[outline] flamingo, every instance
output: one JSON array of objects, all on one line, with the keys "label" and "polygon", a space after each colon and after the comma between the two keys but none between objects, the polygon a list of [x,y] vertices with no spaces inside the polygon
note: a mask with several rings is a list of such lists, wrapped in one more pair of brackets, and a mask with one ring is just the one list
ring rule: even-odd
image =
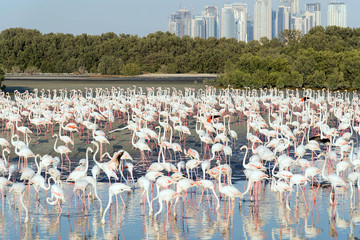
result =
[{"label": "flamingo", "polygon": [[35,174],[29,181],[29,184],[32,184],[36,192],[36,197],[38,200],[38,195],[40,188],[45,189],[43,190],[48,191],[50,188],[51,187],[50,182],[50,177],[48,180],[48,187],[45,187],[45,178],[39,174]]},{"label": "flamingo", "polygon": [[[123,151],[119,151],[115,153],[114,154],[110,161],[109,161],[105,163],[100,163],[96,161],[95,154],[94,155],[93,159],[95,163],[99,166],[99,168],[103,170],[107,176],[109,180],[109,185],[110,183],[110,178],[112,177],[116,179],[116,180],[120,180],[119,179],[117,176],[116,171],[118,171],[120,164],[120,160],[123,153]],[[107,154],[109,153],[104,153]]]},{"label": "flamingo", "polygon": [[25,188],[26,188],[24,184],[22,183],[14,183],[10,189],[10,193],[11,192],[20,196],[20,203],[21,205],[24,209],[26,213],[26,215],[24,221],[24,222],[28,222],[29,220],[28,213],[28,209],[25,205],[23,201],[23,199],[25,192]]},{"label": "flamingo", "polygon": [[101,170],[99,166],[95,164],[92,169],[91,171],[92,175],[96,180],[99,174],[100,174],[100,170]]},{"label": "flamingo", "polygon": [[133,147],[139,149],[141,153],[142,159],[141,157],[142,161],[145,160],[145,156],[144,151],[151,151],[150,147],[146,144],[144,139],[143,138],[139,139],[137,143],[134,142],[135,133],[136,133],[135,131],[132,137],[132,143]]},{"label": "flamingo", "polygon": [[[56,184],[52,184],[54,185],[51,185],[51,197],[47,198],[46,199],[47,203],[51,205],[56,205],[57,203],[59,207],[58,210],[58,220],[62,212],[62,208],[60,206],[64,201],[65,203],[65,197],[64,192],[60,185]],[[51,200],[54,199],[53,201]]]},{"label": "flamingo", "polygon": [[[163,189],[154,200],[158,198],[158,200],[160,207],[158,211],[158,212],[155,213],[154,218],[155,220],[157,216],[157,215],[161,213],[163,209],[163,201],[166,201],[168,207],[169,202],[173,199],[176,198],[176,199],[181,196],[180,193],[173,191],[175,190],[169,189]],[[176,213],[175,210],[176,204],[174,204],[174,217],[176,217]]]},{"label": "flamingo", "polygon": [[[102,144],[110,144],[110,143],[106,137],[101,135],[97,135],[96,137],[95,132],[95,130],[93,130],[93,138],[95,141],[100,143],[100,157],[101,155],[102,156],[103,150]],[[100,161],[102,161],[102,157],[100,159]]]},{"label": "flamingo", "polygon": [[[280,200],[282,201],[282,196],[281,198],[282,193],[287,192],[291,192],[293,190],[291,186],[287,183],[283,181],[276,181],[274,177],[272,177],[272,181],[271,188],[272,191],[279,192],[280,196]],[[291,209],[289,205],[288,198],[286,198],[286,208],[290,211]]]},{"label": "flamingo", "polygon": [[4,212],[5,208],[4,204],[5,202],[4,195],[4,191],[7,185],[11,184],[11,182],[7,179],[3,177],[0,177],[0,189],[2,196],[2,213],[4,217]]},{"label": "flamingo", "polygon": [[[330,175],[325,175],[325,168],[327,160],[326,156],[325,159],[325,161],[322,170],[322,176],[324,180],[330,182],[332,189],[335,193],[335,200],[337,195],[336,192],[336,188],[339,187],[346,187],[346,184],[343,179],[336,174],[334,173],[328,174]],[[329,198],[331,204],[335,204],[332,199],[332,190]]]},{"label": "flamingo", "polygon": [[[125,191],[131,192],[131,188],[128,186],[124,184],[120,183],[113,183],[109,188],[109,201],[107,206],[103,213],[101,221],[102,224],[105,224],[105,217],[106,213],[108,210],[112,202],[112,196],[117,195]],[[122,200],[125,208],[125,203],[122,198]]]},{"label": "flamingo", "polygon": [[351,192],[350,203],[352,208],[353,202],[353,197],[354,189],[353,191],[354,185],[354,184],[357,180],[358,184],[358,189],[360,185],[359,186],[360,180],[360,172],[351,172],[351,174],[350,172],[348,176],[348,180],[350,187]]},{"label": "flamingo", "polygon": [[[56,137],[56,140],[54,144],[54,151],[60,154],[61,156],[61,161],[63,161],[63,153],[64,155],[65,153],[66,157],[68,153],[71,153],[71,150],[67,147],[63,145],[61,145],[57,147],[56,146],[58,139],[58,134],[55,134],[51,137]],[[67,156],[67,158],[69,161],[70,165],[71,164],[71,162],[69,158]],[[71,166],[71,165],[69,167],[70,170]]]},{"label": "flamingo", "polygon": [[[241,199],[245,198],[244,197],[242,193],[236,188],[234,186],[230,185],[223,186],[221,182],[222,168],[220,168],[219,173],[218,179],[219,183],[219,191],[222,195],[223,194],[233,200],[231,201],[234,203],[236,197],[238,197],[240,198],[239,205],[240,207],[241,203]],[[229,203],[230,205],[230,200]]]},{"label": "flamingo", "polygon": [[220,207],[220,204],[219,199],[216,194],[215,190],[215,186],[213,182],[209,180],[203,179],[196,182],[197,185],[202,187],[202,194],[200,198],[199,205],[200,207],[201,200],[203,196],[205,188],[206,189],[210,189],[212,192],[217,201],[217,205],[216,209],[217,211]]},{"label": "flamingo", "polygon": [[149,207],[152,213],[152,206],[150,202],[149,195],[149,190],[151,183],[149,179],[145,176],[141,176],[137,181],[137,184],[143,191],[141,195],[140,204],[142,199],[142,198],[145,193],[146,193],[146,197]]},{"label": "flamingo", "polygon": [[250,189],[251,191],[252,184],[261,181],[263,179],[267,179],[268,177],[268,175],[261,171],[257,170],[252,170],[248,177],[249,179],[248,186],[246,190],[241,196],[244,197],[247,193]]},{"label": "flamingo", "polygon": [[192,159],[190,159],[190,160],[186,162],[185,166],[187,174],[187,177],[190,178],[189,170],[191,170],[191,171],[198,166],[201,162],[200,160]]},{"label": "flamingo", "polygon": [[75,182],[86,176],[87,176],[88,167],[89,155],[88,157],[89,152],[93,152],[92,148],[90,147],[88,147],[86,151],[86,157],[85,166],[79,166],[75,168],[73,172],[71,172],[66,181],[73,181]]}]

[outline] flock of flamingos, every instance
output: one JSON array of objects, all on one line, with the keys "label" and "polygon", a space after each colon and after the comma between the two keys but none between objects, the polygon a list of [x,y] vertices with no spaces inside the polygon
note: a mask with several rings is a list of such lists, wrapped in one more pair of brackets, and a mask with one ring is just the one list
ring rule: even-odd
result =
[{"label": "flock of flamingos", "polygon": [[[20,93],[15,91],[14,96],[0,92],[1,139],[2,155],[0,162],[0,186],[2,201],[2,215],[5,208],[5,199],[13,196],[20,212],[25,212],[24,222],[29,221],[29,205],[24,202],[24,196],[33,186],[37,194],[28,199],[44,204],[39,198],[39,191],[51,191],[45,194],[46,203],[54,206],[60,218],[63,213],[62,202],[80,198],[83,205],[92,198],[99,202],[102,224],[106,222],[106,214],[114,203],[112,198],[124,192],[142,191],[140,203],[147,205],[149,217],[157,218],[166,204],[168,212],[176,216],[178,200],[187,201],[187,193],[197,188],[201,189],[200,203],[205,194],[216,210],[227,204],[233,209],[237,197],[240,205],[245,197],[257,203],[259,191],[265,184],[271,184],[271,191],[280,195],[278,204],[291,211],[290,200],[293,197],[307,205],[304,187],[313,188],[310,198],[316,201],[317,190],[322,186],[330,185],[332,190],[328,197],[331,204],[336,204],[346,188],[351,190],[350,206],[356,204],[354,193],[355,183],[359,186],[360,178],[360,155],[357,151],[360,118],[359,99],[357,92],[332,92],[325,90],[294,90],[262,89],[258,90],[229,88],[217,89],[210,87],[197,90],[188,87],[183,90],[165,88],[133,88],[123,89],[114,87],[110,89],[61,90],[46,90]],[[128,140],[139,154],[133,159],[126,148],[108,152],[109,139],[116,136],[130,136]],[[232,185],[232,164],[241,162],[247,181],[246,189],[241,191]],[[102,202],[107,196],[98,197],[97,182],[103,175],[109,181],[108,204],[103,210]],[[75,144],[84,141],[86,148],[85,158],[75,162],[78,166],[72,169],[70,154],[79,148]],[[237,122],[244,122],[246,127],[246,145],[239,147],[237,134],[230,126]],[[45,138],[55,142],[52,150],[43,156],[37,153],[36,144]],[[63,183],[73,182],[74,195],[69,200],[64,197]],[[243,151],[244,159],[231,159],[233,151]],[[191,146],[190,137],[200,144]],[[114,129],[115,122],[123,128]]]}]

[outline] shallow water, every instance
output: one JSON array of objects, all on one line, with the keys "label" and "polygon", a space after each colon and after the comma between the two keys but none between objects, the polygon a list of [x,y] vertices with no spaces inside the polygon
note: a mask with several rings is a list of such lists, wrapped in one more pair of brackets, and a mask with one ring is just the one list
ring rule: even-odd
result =
[{"label": "shallow water", "polygon": [[[19,212],[14,209],[10,195],[6,198],[5,216],[0,223],[0,232],[3,239],[122,239],[261,239],[287,239],[302,238],[311,239],[318,238],[323,239],[332,238],[339,239],[359,237],[360,233],[360,211],[356,209],[350,211],[348,193],[341,197],[337,206],[330,205],[328,200],[329,189],[320,188],[316,203],[308,201],[310,211],[306,211],[304,201],[300,197],[296,206],[295,193],[293,193],[291,204],[292,210],[288,211],[284,206],[280,206],[279,201],[275,194],[270,191],[270,185],[266,184],[259,195],[258,206],[253,202],[245,200],[240,208],[237,200],[234,207],[229,210],[228,203],[222,198],[220,209],[217,213],[212,197],[205,195],[198,209],[200,191],[188,193],[188,198],[184,203],[180,200],[176,209],[177,216],[174,220],[173,209],[170,216],[160,214],[156,221],[148,216],[148,206],[140,205],[140,190],[136,189],[129,194],[122,193],[126,206],[124,208],[119,196],[117,205],[114,197],[114,204],[111,208],[111,213],[106,215],[106,224],[102,226],[98,201],[86,201],[87,209],[82,209],[79,199],[73,200],[69,216],[67,216],[70,200],[62,204],[63,212],[59,220],[53,206],[44,204],[44,192],[42,191],[40,203],[26,199],[25,203],[29,208],[30,220],[27,224],[23,222],[24,214],[22,210],[22,221],[20,221]],[[107,183],[99,183],[98,190],[104,206],[108,204]],[[65,184],[66,199],[71,199],[73,185]],[[235,185],[238,189],[243,189],[244,181],[238,181]],[[306,188],[305,194],[309,197],[312,189]],[[34,191],[31,186],[29,197],[33,198]],[[157,211],[157,201],[153,210]]]},{"label": "shallow water", "polygon": [[[284,204],[280,205],[279,196],[270,190],[270,183],[265,183],[260,186],[256,197],[259,201],[250,201],[249,194],[239,207],[239,199],[233,205],[222,197],[219,211],[215,210],[215,199],[207,192],[200,203],[201,188],[189,190],[187,198],[181,198],[176,207],[177,218],[173,217],[173,208],[170,215],[161,213],[156,220],[148,215],[148,204],[140,204],[141,191],[136,186],[130,194],[122,193],[125,204],[124,208],[119,195],[116,200],[113,196],[113,204],[106,216],[106,225],[101,225],[100,203],[96,200],[92,200],[86,197],[86,210],[82,205],[79,197],[75,197],[70,201],[73,191],[73,184],[65,183],[64,188],[66,201],[62,204],[62,213],[59,219],[57,213],[57,207],[45,203],[45,190],[40,190],[40,202],[35,201],[35,192],[33,186],[28,186],[25,199],[25,204],[29,209],[29,223],[24,223],[25,212],[21,209],[21,218],[17,208],[14,203],[14,198],[11,193],[6,193],[5,208],[0,205],[0,214],[4,209],[4,215],[0,217],[0,239],[7,239],[313,239],[317,238],[322,239],[355,239],[360,237],[360,210],[357,200],[355,206],[350,206],[349,191],[345,191],[340,195],[338,203],[334,206],[329,203],[330,188],[320,187],[316,195],[316,201],[311,200],[314,191],[309,184],[304,187],[309,211],[306,211],[306,206],[301,194],[296,200],[296,189],[291,193],[290,203],[291,211],[287,210]],[[233,156],[231,162],[233,170],[233,183],[240,191],[245,192],[245,183],[241,165],[244,152],[240,152],[239,147],[246,143],[246,126],[244,121],[232,121],[232,128],[239,134],[239,139],[233,149]],[[131,149],[130,132],[126,130],[114,135],[117,139],[111,139],[111,144],[107,146],[107,151],[112,152],[125,148],[136,160],[141,157],[138,151]],[[15,89],[50,88],[63,88],[65,83],[57,82],[39,82],[14,81],[5,83],[9,90]],[[39,138],[35,138],[29,147],[36,153],[54,155],[53,147],[54,141],[49,132],[46,138],[42,132]],[[66,89],[90,87],[110,88],[114,85],[121,87],[132,87],[135,83],[119,83],[98,81],[89,83],[66,82]],[[72,170],[76,166],[79,159],[85,157],[85,150],[88,145],[85,138],[76,141],[76,149],[69,156],[72,161]],[[106,176],[101,174],[98,185],[98,192],[104,208],[108,205],[108,184]],[[201,146],[193,128],[190,129],[194,133],[186,139],[186,147],[190,147],[200,150]],[[175,86],[179,89],[183,87],[203,87],[203,84],[182,83]],[[155,86],[167,87],[167,82],[147,83],[141,84],[148,87]],[[145,166],[139,166],[135,171],[135,178],[145,172]],[[154,200],[154,214],[158,209],[158,202]],[[122,120],[117,126],[124,126],[125,115]],[[5,136],[9,131],[1,132],[0,137]],[[35,169],[34,162],[30,159],[29,164]],[[13,152],[10,159],[17,160]],[[150,160],[158,157],[149,155]],[[63,168],[64,172],[66,177],[67,169]],[[358,191],[355,198],[359,199]],[[90,160],[90,167],[94,164]],[[54,132],[58,129],[56,125]]]}]

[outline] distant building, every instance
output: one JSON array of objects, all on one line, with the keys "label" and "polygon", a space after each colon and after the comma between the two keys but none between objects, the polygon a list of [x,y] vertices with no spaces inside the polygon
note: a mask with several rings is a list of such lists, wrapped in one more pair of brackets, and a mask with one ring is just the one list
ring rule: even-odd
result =
[{"label": "distant building", "polygon": [[224,6],[221,11],[221,37],[228,38],[236,38],[236,31],[235,22],[234,9],[232,4],[224,4]]},{"label": "distant building", "polygon": [[285,30],[286,29],[290,29],[291,25],[291,8],[289,4],[285,2],[286,3],[280,4],[278,11],[278,19],[277,36],[279,36],[279,33]]},{"label": "distant building", "polygon": [[254,40],[254,24],[251,18],[251,17],[248,16],[247,19],[247,42],[249,42],[253,40]]},{"label": "distant building", "polygon": [[259,41],[261,37],[266,37],[270,40],[272,36],[271,29],[272,31],[272,26],[271,22],[272,18],[272,13],[271,0],[255,0],[254,11],[254,39]]},{"label": "distant building", "polygon": [[235,3],[233,4],[234,14],[235,24],[236,34],[235,34],[238,41],[242,41],[247,42],[247,4],[241,3]]},{"label": "distant building", "polygon": [[314,13],[315,15],[315,25],[313,26],[320,26],[321,24],[321,7],[320,3],[309,3],[311,4],[306,4],[306,11],[311,12],[309,13]]},{"label": "distant building", "polygon": [[272,39],[276,37],[277,37],[278,31],[278,11],[272,10]]},{"label": "distant building", "polygon": [[192,16],[191,12],[185,9],[181,9],[175,13],[171,14],[170,18],[168,22],[168,31],[175,34],[176,35],[182,37],[186,35],[189,36],[191,35],[191,26]]},{"label": "distant building", "polygon": [[201,16],[195,16],[193,20],[192,18],[191,36],[191,37],[196,38],[194,37],[205,38],[205,21],[203,17]]},{"label": "distant building", "polygon": [[290,7],[290,10],[291,14],[295,14],[293,15],[300,13],[299,2],[299,0],[281,0],[280,2],[285,4]]},{"label": "distant building", "polygon": [[328,5],[327,21],[327,25],[330,26],[336,26],[343,27],[347,27],[347,8],[345,3],[343,2],[330,2]]},{"label": "distant building", "polygon": [[211,37],[219,38],[220,29],[219,28],[219,17],[218,8],[214,6],[208,6],[204,8],[202,12],[202,16],[204,17],[205,23],[205,39],[207,39]]},{"label": "distant building", "polygon": [[302,32],[303,26],[303,19],[301,15],[300,14],[296,14],[291,17],[291,29],[296,30],[300,30],[298,31]]},{"label": "distant building", "polygon": [[316,13],[307,11],[302,15],[302,34],[307,34],[311,28],[315,27],[316,25]]},{"label": "distant building", "polygon": [[299,4],[299,0],[291,0],[290,3],[291,10],[291,14],[296,14],[300,13]]},{"label": "distant building", "polygon": [[230,38],[235,38],[239,41],[247,41],[247,4],[239,3],[235,3],[233,4],[224,4],[224,6],[221,11],[221,37]]}]

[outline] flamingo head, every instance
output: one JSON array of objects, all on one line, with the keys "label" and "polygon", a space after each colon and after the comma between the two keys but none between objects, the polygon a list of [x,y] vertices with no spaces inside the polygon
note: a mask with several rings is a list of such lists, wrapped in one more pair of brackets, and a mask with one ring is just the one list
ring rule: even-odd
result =
[{"label": "flamingo head", "polygon": [[168,182],[168,184],[174,184],[178,182],[174,179],[169,179]]},{"label": "flamingo head", "polygon": [[248,146],[244,145],[239,149],[241,150],[247,148],[247,147]]},{"label": "flamingo head", "polygon": [[269,176],[266,174],[262,174],[261,177],[261,179],[269,179]]},{"label": "flamingo head", "polygon": [[199,183],[200,182],[193,182],[192,181],[191,186],[200,186]]},{"label": "flamingo head", "polygon": [[7,147],[3,150],[9,154],[11,153],[11,150]]},{"label": "flamingo head", "polygon": [[156,174],[155,173],[155,178],[156,178],[163,175],[163,174],[164,173],[160,172]]},{"label": "flamingo head", "polygon": [[172,193],[172,198],[179,197],[181,197],[180,193],[174,193],[173,195]]}]

